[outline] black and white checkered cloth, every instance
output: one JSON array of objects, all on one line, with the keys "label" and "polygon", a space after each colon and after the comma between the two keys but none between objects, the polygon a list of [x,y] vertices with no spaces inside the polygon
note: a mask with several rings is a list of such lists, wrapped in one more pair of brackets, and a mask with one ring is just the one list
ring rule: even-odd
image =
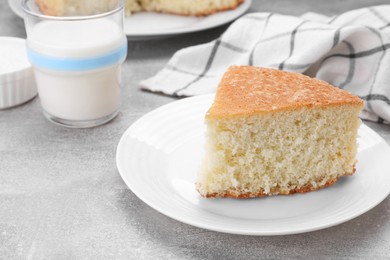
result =
[{"label": "black and white checkered cloth", "polygon": [[142,88],[148,90],[176,96],[190,96],[215,92],[221,77],[229,65],[249,65],[269,67],[306,74],[326,81],[335,86],[342,88],[359,96],[367,102],[362,115],[363,119],[385,123],[390,123],[390,54],[388,50],[390,46],[390,5],[384,5],[350,11],[331,18],[313,14],[308,14],[301,17],[297,17],[270,13],[253,13],[245,15],[232,24],[222,36],[216,40],[208,43],[183,49],[177,52],[163,69],[157,75],[141,82]]}]

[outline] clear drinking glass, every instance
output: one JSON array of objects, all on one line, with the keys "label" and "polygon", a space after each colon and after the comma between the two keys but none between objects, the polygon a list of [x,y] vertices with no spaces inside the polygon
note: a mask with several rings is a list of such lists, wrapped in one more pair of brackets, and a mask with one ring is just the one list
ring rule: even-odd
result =
[{"label": "clear drinking glass", "polygon": [[[25,14],[24,18],[27,34],[27,52],[29,59],[33,66],[41,103],[44,114],[50,121],[64,126],[78,128],[91,127],[103,124],[111,120],[117,115],[120,103],[121,65],[127,56],[127,40],[123,31],[124,9],[124,0],[110,1],[109,5],[103,1],[95,1],[93,14],[85,13],[81,9],[69,16],[55,16],[44,14],[36,4],[35,0],[24,0],[22,4]],[[99,3],[105,4],[99,8]]]}]

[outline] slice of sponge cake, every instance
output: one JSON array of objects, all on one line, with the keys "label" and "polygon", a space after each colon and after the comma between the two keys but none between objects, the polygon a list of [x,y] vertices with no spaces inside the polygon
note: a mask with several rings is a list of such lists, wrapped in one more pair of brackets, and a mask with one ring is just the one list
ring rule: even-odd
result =
[{"label": "slice of sponge cake", "polygon": [[[127,15],[135,12],[146,11],[169,13],[188,16],[205,16],[216,12],[233,9],[240,5],[245,0],[163,0],[126,0],[125,10]],[[42,12],[48,15],[59,16],[84,15],[94,14],[110,10],[118,4],[118,0],[35,0]]]},{"label": "slice of sponge cake", "polygon": [[334,87],[325,82],[299,74],[264,68],[245,66],[233,66],[228,69],[219,85],[214,102],[206,115],[205,121],[207,126],[206,153],[198,178],[197,189],[203,197],[224,197],[243,198],[282,194],[303,193],[332,185],[343,175],[352,175],[355,171],[357,147],[357,133],[360,123],[359,114],[363,106],[363,100],[343,90]]}]

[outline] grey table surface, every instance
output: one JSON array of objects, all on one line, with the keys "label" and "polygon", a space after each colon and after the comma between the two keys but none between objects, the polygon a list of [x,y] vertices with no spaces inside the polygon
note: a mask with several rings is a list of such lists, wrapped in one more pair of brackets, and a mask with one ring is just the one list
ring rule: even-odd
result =
[{"label": "grey table surface", "polygon": [[[91,129],[68,129],[57,126],[47,121],[42,115],[38,97],[22,106],[0,111],[0,259],[292,259],[298,258],[315,259],[334,258],[351,259],[390,259],[390,196],[373,209],[359,217],[338,226],[318,231],[295,235],[269,237],[232,235],[205,230],[180,223],[161,214],[142,202],[127,188],[117,171],[115,157],[116,147],[122,134],[136,120],[151,110],[175,100],[174,98],[141,91],[138,85],[139,81],[155,74],[168,60],[174,52],[184,47],[207,42],[219,36],[227,27],[223,26],[218,28],[156,41],[129,42],[129,53],[123,68],[123,91],[121,112],[111,123]],[[254,0],[250,12],[269,11],[298,15],[311,11],[332,15],[359,7],[389,3],[385,0],[331,0],[327,1],[313,0]],[[13,36],[25,38],[24,22],[10,10],[6,0],[1,0],[0,5],[0,36]],[[390,143],[390,126],[366,123],[372,128]]]}]

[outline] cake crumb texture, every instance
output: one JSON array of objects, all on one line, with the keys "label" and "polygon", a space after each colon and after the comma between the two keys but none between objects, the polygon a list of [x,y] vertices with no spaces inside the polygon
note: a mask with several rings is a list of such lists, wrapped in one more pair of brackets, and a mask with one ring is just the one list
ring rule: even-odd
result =
[{"label": "cake crumb texture", "polygon": [[223,78],[213,104],[206,117],[207,128],[204,160],[198,176],[197,189],[203,197],[223,197],[244,198],[283,194],[303,193],[333,185],[341,176],[352,175],[355,171],[357,148],[357,133],[360,123],[359,114],[363,106],[363,101],[349,93],[331,86],[325,82],[297,74],[269,69],[250,67],[234,67],[229,69]]}]

